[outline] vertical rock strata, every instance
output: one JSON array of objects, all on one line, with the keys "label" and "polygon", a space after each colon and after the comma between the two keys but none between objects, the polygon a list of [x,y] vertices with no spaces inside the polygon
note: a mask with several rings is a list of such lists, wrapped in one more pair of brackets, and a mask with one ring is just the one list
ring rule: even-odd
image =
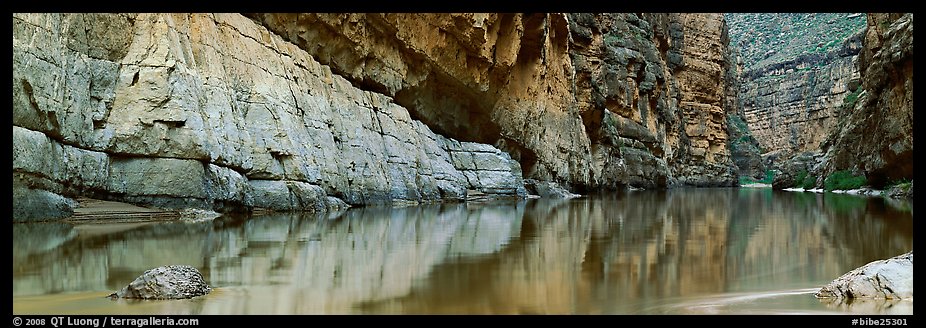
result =
[{"label": "vertical rock strata", "polygon": [[539,14],[531,15],[509,14],[257,14],[249,16],[296,44],[353,82],[395,97],[396,101],[434,129],[455,138],[497,145],[521,163],[526,177],[556,181],[578,188],[616,187],[625,185],[663,187],[677,183],[695,185],[728,185],[736,181],[726,144],[724,92],[724,70],[731,68],[725,51],[725,27],[722,15],[680,14]]},{"label": "vertical rock strata", "polygon": [[[248,14],[14,14],[13,19],[13,192],[30,200],[13,202],[17,220],[40,215],[65,216],[74,202],[67,197],[86,196],[168,207],[194,207],[228,210],[262,207],[283,210],[319,210],[345,202],[355,205],[465,198],[468,189],[495,195],[524,196],[523,177],[558,182],[574,189],[626,186],[661,187],[683,184],[703,186],[732,184],[736,180],[727,144],[726,115],[733,111],[725,24],[722,15],[688,14]],[[36,214],[33,208],[54,208]]]},{"label": "vertical rock strata", "polygon": [[651,187],[681,184],[705,186],[734,184],[736,178],[727,144],[726,114],[735,111],[735,93],[727,95],[735,80],[728,72],[733,69],[726,47],[725,27],[722,15],[690,14],[606,14],[570,14],[573,34],[572,56],[576,71],[576,97],[581,115],[592,144],[593,171],[601,186],[629,185]]},{"label": "vertical rock strata", "polygon": [[864,174],[871,185],[880,188],[889,183],[905,179],[913,181],[913,13],[901,14],[868,14],[863,48],[858,58],[861,77],[861,92],[855,105],[840,116],[838,126],[823,145],[825,163],[821,177],[839,170],[850,170]]}]

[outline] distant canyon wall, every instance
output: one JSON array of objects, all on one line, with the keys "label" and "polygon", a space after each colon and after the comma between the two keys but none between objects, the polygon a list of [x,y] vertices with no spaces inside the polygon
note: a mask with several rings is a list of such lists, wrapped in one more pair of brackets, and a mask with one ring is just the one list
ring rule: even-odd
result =
[{"label": "distant canyon wall", "polygon": [[745,120],[762,150],[779,152],[782,156],[819,149],[828,132],[835,128],[847,95],[856,91],[859,84],[857,56],[862,46],[861,34],[841,41],[841,46],[825,53],[809,53],[789,61],[769,64],[743,73],[740,92]]},{"label": "distant canyon wall", "polygon": [[627,186],[730,185],[736,180],[727,144],[726,114],[732,111],[725,23],[721,15],[683,14],[630,14],[585,16],[573,14],[172,14],[14,14],[13,19],[13,135],[14,217],[31,215],[37,208],[66,215],[75,197],[85,196],[159,206],[243,210],[259,207],[283,210],[322,209],[344,202],[355,205],[464,199],[468,190],[503,196],[524,196],[523,177],[554,181],[578,190]]}]

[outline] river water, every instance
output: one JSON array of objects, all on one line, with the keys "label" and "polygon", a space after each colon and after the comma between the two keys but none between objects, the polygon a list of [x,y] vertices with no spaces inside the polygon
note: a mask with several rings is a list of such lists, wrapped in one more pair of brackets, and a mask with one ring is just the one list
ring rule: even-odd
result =
[{"label": "river water", "polygon": [[[832,279],[869,262],[905,253],[913,248],[913,203],[849,195],[784,192],[749,188],[614,192],[567,200],[531,200],[413,206],[397,208],[369,207],[328,214],[283,214],[225,217],[208,222],[43,223],[13,224],[13,314],[592,314],[913,314],[913,301],[821,302],[811,294]],[[215,289],[211,294],[189,300],[159,301],[110,300],[105,296],[122,287],[148,269],[167,264],[195,265]]]}]

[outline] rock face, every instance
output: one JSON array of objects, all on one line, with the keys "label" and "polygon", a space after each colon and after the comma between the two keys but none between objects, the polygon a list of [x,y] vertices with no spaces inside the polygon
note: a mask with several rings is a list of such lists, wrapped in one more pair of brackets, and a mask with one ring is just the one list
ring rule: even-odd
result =
[{"label": "rock face", "polygon": [[903,179],[913,180],[913,14],[869,14],[864,40],[864,46],[858,60],[861,71],[861,92],[856,103],[840,117],[839,126],[822,146],[826,153],[826,164],[824,174],[846,169],[863,173],[872,187],[881,188],[891,182]]},{"label": "rock face", "polygon": [[580,197],[580,195],[572,193],[555,183],[547,181],[539,181],[531,179],[525,179],[525,187],[531,195],[535,195],[541,197],[566,199]]},{"label": "rock face", "polygon": [[499,196],[525,196],[522,177],[559,183],[570,189],[631,186],[660,187],[682,184],[704,186],[735,184],[735,174],[728,147],[726,118],[736,103],[725,26],[722,15],[680,14],[567,15],[559,14],[86,14],[14,14],[13,19],[13,188],[37,201],[14,201],[15,221],[68,215],[68,197],[83,196],[171,208],[197,208],[224,211],[263,208],[278,210],[316,210],[353,205],[464,199],[468,190]]},{"label": "rock face", "polygon": [[[716,15],[675,14],[566,15],[558,14],[446,14],[424,15],[386,14],[261,14],[250,16],[312,54],[357,85],[366,85],[391,96],[431,127],[454,138],[498,145],[520,162],[526,177],[560,182],[572,187],[665,186],[676,182],[698,185],[728,184],[729,154],[725,146],[723,91],[715,88],[723,82],[726,64],[723,17]],[[676,62],[668,66],[667,55]]]},{"label": "rock face", "polygon": [[525,175],[539,179],[559,181],[574,185],[591,184],[589,142],[577,111],[572,91],[572,67],[569,56],[569,24],[564,14],[309,14],[254,14],[249,16],[296,45],[354,84],[389,96],[438,133],[460,140],[497,145],[521,163]]},{"label": "rock face", "polygon": [[[360,204],[463,198],[467,189],[480,189],[492,194],[524,195],[519,163],[493,146],[461,142],[440,136],[384,94],[361,90],[291,43],[241,15],[159,14],[17,14],[13,16],[13,157],[14,189],[41,190],[64,196],[79,195],[166,207],[229,210],[263,207],[285,210],[322,209],[339,203]],[[26,213],[15,221],[49,216],[28,201],[15,200],[14,213]]]},{"label": "rock face", "polygon": [[885,191],[888,196],[893,198],[906,199],[913,199],[913,180],[908,184],[902,183],[894,186]]},{"label": "rock face", "polygon": [[845,298],[868,299],[913,299],[913,252],[911,252],[885,260],[875,261],[853,270],[838,278],[814,294],[817,298]]},{"label": "rock face", "polygon": [[814,172],[819,172],[822,159],[822,154],[818,151],[809,151],[795,154],[785,159],[774,162],[774,168],[776,172],[772,184],[773,189],[782,189],[796,187],[809,187],[807,189],[811,189],[818,186],[818,181],[824,181]]},{"label": "rock face", "polygon": [[730,185],[736,180],[727,144],[726,114],[735,110],[727,94],[732,69],[726,48],[726,28],[721,15],[678,14],[569,14],[573,38],[571,54],[576,70],[576,97],[585,128],[591,141],[592,171],[602,186],[627,185],[649,187],[672,185],[677,183],[693,185]]},{"label": "rock face", "polygon": [[[733,161],[738,171],[739,176],[751,177],[758,180],[764,179],[766,176],[767,165],[763,158],[761,149],[758,142],[752,134],[751,130],[743,118],[744,114],[739,113],[727,116],[727,124],[729,135],[729,147]],[[737,107],[740,111],[743,107]]]},{"label": "rock face", "polygon": [[739,99],[743,108],[743,116],[760,148],[766,151],[782,151],[785,156],[799,152],[818,150],[830,131],[837,127],[837,120],[848,98],[851,102],[858,93],[858,67],[857,58],[862,42],[862,17],[843,14],[729,14],[732,28],[738,36],[732,47],[737,47],[745,58],[745,68],[741,75]]},{"label": "rock face", "polygon": [[108,296],[112,298],[143,299],[186,299],[208,294],[213,290],[204,280],[202,275],[196,268],[185,265],[168,265],[148,270],[125,287]]}]

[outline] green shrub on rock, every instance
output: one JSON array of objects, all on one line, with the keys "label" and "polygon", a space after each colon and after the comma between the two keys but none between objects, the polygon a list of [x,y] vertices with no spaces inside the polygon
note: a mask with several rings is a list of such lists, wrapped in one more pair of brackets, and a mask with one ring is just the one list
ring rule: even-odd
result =
[{"label": "green shrub on rock", "polygon": [[853,175],[849,170],[835,171],[824,179],[824,187],[826,191],[837,190],[847,190],[859,188],[867,183],[867,179],[863,176],[859,176]]}]

